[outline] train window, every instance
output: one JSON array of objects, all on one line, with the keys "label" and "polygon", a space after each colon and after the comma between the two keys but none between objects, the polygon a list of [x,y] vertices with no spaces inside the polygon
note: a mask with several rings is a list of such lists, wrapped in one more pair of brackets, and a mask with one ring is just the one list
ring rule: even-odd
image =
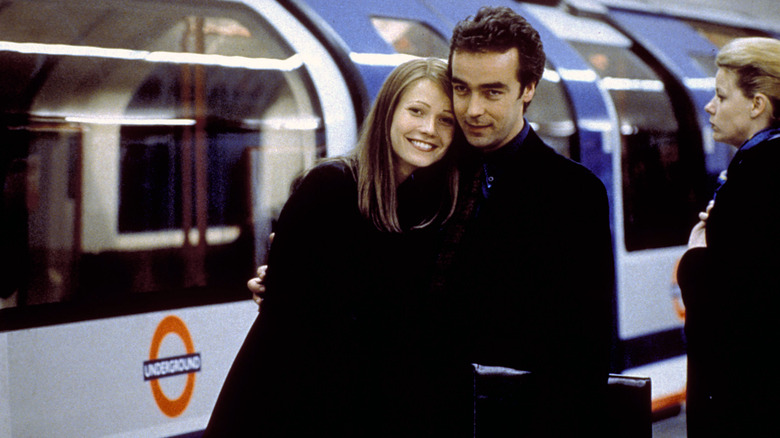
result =
[{"label": "train window", "polygon": [[418,21],[384,17],[372,17],[371,22],[381,37],[399,53],[423,57],[435,57],[443,59],[447,59],[449,55],[449,48],[448,41],[438,33],[428,26]]},{"label": "train window", "polygon": [[[309,72],[299,56],[264,18],[239,7],[209,7],[203,3],[126,1],[118,2],[5,1],[0,13],[0,139],[4,144],[0,158],[0,175],[3,181],[3,260],[15,260],[14,266],[3,263],[16,280],[5,284],[0,299],[15,292],[18,305],[100,297],[106,299],[131,293],[174,291],[193,287],[246,297],[245,281],[252,273],[267,230],[286,199],[293,178],[325,153],[322,111]],[[270,225],[258,232],[257,223],[264,221]]]}]

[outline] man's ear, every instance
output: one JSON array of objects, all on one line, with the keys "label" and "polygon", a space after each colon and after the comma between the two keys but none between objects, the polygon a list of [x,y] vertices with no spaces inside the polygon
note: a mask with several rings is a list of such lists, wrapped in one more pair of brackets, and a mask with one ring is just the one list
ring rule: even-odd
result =
[{"label": "man's ear", "polygon": [[535,94],[536,84],[537,83],[531,83],[523,88],[522,95],[521,93],[520,99],[522,99],[526,104],[530,102],[533,98]]}]

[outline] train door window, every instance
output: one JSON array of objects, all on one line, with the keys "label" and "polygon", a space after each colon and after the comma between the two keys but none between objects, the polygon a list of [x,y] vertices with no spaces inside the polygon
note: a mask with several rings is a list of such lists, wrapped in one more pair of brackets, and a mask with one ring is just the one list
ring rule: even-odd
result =
[{"label": "train door window", "polygon": [[569,158],[579,161],[580,159],[578,150],[571,145],[576,144],[575,140],[576,128],[573,119],[571,107],[562,83],[559,76],[548,62],[545,72],[538,86],[532,102],[527,109],[525,116],[542,139],[551,146],[559,153]]},{"label": "train door window", "polygon": [[687,132],[690,128],[679,123],[681,112],[672,100],[665,82],[653,68],[628,47],[608,46],[582,42],[571,42],[600,76],[603,85],[611,96],[618,114],[622,148],[621,157],[625,248],[629,251],[680,245],[685,244],[698,207],[705,196],[698,177],[703,171],[701,144],[694,132]]},{"label": "train door window", "polygon": [[372,17],[371,21],[378,34],[399,53],[423,57],[435,57],[447,60],[449,53],[448,41],[438,33],[428,26],[418,21],[386,17]]},{"label": "train door window", "polygon": [[621,140],[621,168],[624,239],[625,250],[631,251],[680,245],[685,244],[698,207],[706,197],[706,189],[701,182],[704,170],[701,138],[690,115],[692,111],[683,93],[671,92],[680,89],[651,58],[636,48],[630,39],[600,20],[570,15],[559,9],[538,6],[528,8],[558,35],[569,42],[591,66],[597,74],[602,87],[609,93],[616,110]]},{"label": "train door window", "polygon": [[[325,135],[321,104],[310,73],[300,56],[265,18],[241,7],[209,6],[205,3],[125,1],[116,2],[58,1],[5,1],[0,11],[0,112],[3,143],[12,144],[0,157],[5,189],[2,222],[27,229],[27,251],[33,271],[18,283],[20,305],[98,296],[104,299],[133,292],[177,291],[187,287],[228,291],[228,297],[246,297],[245,282],[256,264],[258,215],[270,223],[286,200],[291,180],[325,153]],[[28,179],[40,188],[35,211],[31,210],[20,189]],[[27,218],[12,213],[16,207],[27,205]]]}]

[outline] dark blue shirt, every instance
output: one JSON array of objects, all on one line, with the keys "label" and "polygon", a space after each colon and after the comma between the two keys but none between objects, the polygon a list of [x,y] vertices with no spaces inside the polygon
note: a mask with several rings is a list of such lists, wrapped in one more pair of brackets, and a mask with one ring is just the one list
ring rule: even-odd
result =
[{"label": "dark blue shirt", "polygon": [[525,140],[530,130],[530,125],[526,119],[524,119],[524,127],[518,135],[508,143],[497,150],[489,152],[483,154],[482,159],[483,176],[482,185],[482,194],[484,199],[489,198],[491,190],[497,182],[501,180],[507,172],[507,163],[511,163],[510,157],[516,154]]}]

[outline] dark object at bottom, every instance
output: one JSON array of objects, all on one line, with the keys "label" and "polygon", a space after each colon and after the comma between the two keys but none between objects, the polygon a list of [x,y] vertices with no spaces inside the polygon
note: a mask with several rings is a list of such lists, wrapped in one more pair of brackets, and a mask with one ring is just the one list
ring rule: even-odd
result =
[{"label": "dark object at bottom", "polygon": [[[501,367],[488,367],[474,364],[474,434],[475,438],[502,437],[510,433],[516,436],[511,430],[523,430],[523,423],[531,423],[538,419],[526,417],[533,412],[534,400],[528,397],[529,391],[525,390],[533,385],[532,373]],[[652,438],[651,379],[644,377],[635,377],[610,374],[608,384],[606,406],[605,430],[602,436],[621,438]]]}]

